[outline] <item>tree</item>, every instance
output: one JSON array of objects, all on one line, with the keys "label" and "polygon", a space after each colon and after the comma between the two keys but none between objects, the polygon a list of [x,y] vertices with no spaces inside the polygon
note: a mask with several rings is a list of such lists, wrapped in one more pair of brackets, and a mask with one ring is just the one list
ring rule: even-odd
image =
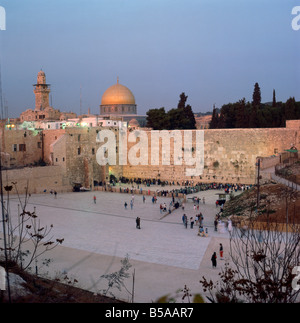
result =
[{"label": "tree", "polygon": [[180,95],[180,99],[177,106],[178,109],[184,109],[186,105],[186,103],[188,96],[187,97],[183,91]]},{"label": "tree", "polygon": [[[184,92],[182,93],[181,93],[179,102],[177,108],[181,113],[180,121],[181,125],[176,129],[196,129],[196,123],[195,119],[194,114],[190,105],[186,105],[186,103],[188,96],[186,96]],[[174,129],[176,128],[171,128]]]},{"label": "tree", "polygon": [[257,105],[252,105],[250,116],[249,123],[249,127],[252,128],[257,128],[259,127],[258,110]]},{"label": "tree", "polygon": [[260,88],[258,83],[255,83],[253,94],[253,96],[252,105],[255,106],[259,107],[261,103],[261,93]]},{"label": "tree", "polygon": [[178,129],[182,129],[183,121],[183,109],[174,109],[176,108],[169,110],[166,116],[167,121],[166,123],[167,127],[164,129],[171,130]]},{"label": "tree", "polygon": [[[10,213],[9,196],[9,192],[12,188],[12,186],[5,186],[5,190],[7,193],[7,201],[6,206],[3,211],[6,213],[7,238],[7,248],[10,262],[20,265],[23,270],[30,269],[32,264],[37,261],[40,256],[53,249],[64,241],[64,238],[54,240],[52,234],[53,225],[47,226],[42,226],[35,211],[31,212],[26,210],[29,199],[28,186],[26,189],[24,200],[23,202],[20,196],[19,196],[16,183],[13,183],[17,192],[17,196],[19,201],[20,209],[17,216],[18,220],[15,224]],[[30,252],[27,248],[26,243],[31,242],[32,247]],[[4,249],[0,248],[1,252]],[[37,273],[37,266],[36,271]]]},{"label": "tree", "polygon": [[122,264],[121,268],[117,271],[110,274],[105,274],[100,277],[101,279],[103,278],[107,280],[107,288],[99,291],[101,294],[115,298],[115,296],[112,292],[111,290],[115,288],[117,288],[120,292],[123,286],[127,292],[128,292],[131,297],[133,297],[133,291],[132,293],[127,289],[125,285],[124,280],[130,277],[129,272],[128,274],[129,269],[133,266],[130,263],[128,254],[126,254],[125,258],[121,260],[121,264]]},{"label": "tree", "polygon": [[151,109],[146,113],[147,115],[147,122],[146,126],[155,130],[169,129],[168,128],[167,119],[167,115],[164,107],[159,108],[161,109]]},{"label": "tree", "polygon": [[215,107],[215,105],[214,105],[212,114],[212,118],[210,122],[209,128],[212,129],[216,129],[218,128],[218,124],[219,118],[217,111]]},{"label": "tree", "polygon": [[147,122],[146,126],[154,129],[155,130],[160,130],[167,129],[165,130],[184,129],[196,129],[196,123],[195,119],[194,114],[190,105],[186,105],[187,97],[184,92],[180,95],[180,99],[177,108],[170,110],[166,113],[164,108],[156,109],[150,109],[147,113]]},{"label": "tree", "polygon": [[285,104],[285,120],[292,120],[297,119],[296,108],[296,104],[294,96],[293,98],[288,99]]},{"label": "tree", "polygon": [[249,123],[246,108],[246,101],[244,97],[243,99],[238,102],[236,106],[236,120],[235,127],[238,128],[248,128],[248,125]]}]

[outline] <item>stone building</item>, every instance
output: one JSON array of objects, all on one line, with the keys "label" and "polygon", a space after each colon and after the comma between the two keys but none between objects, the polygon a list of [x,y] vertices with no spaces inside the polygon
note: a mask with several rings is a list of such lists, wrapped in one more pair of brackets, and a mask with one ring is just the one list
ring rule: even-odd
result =
[{"label": "stone building", "polygon": [[12,128],[7,128],[2,124],[0,133],[1,151],[1,157],[2,165],[6,168],[20,167],[36,165],[42,161],[43,157],[43,143],[42,136],[41,132],[24,129],[20,129],[16,127]]},{"label": "stone building", "polygon": [[[50,85],[46,83],[46,77],[45,72],[41,70],[37,76],[37,83],[33,85],[34,89],[33,91],[35,95],[35,110],[28,109],[20,114],[20,122],[28,121],[32,121],[55,120],[60,120],[61,116],[61,112],[59,110],[55,109],[49,105]],[[74,114],[71,115],[74,116]]]},{"label": "stone building", "polygon": [[[68,128],[59,131],[55,130],[48,130],[44,132],[44,141],[48,151],[45,151],[45,160],[53,166],[60,166],[63,172],[63,176],[67,179],[64,181],[70,185],[79,184],[87,188],[92,188],[100,183],[109,182],[109,177],[112,167],[108,164],[103,166],[98,164],[96,157],[97,151],[102,144],[97,139],[98,133],[106,128],[100,127],[95,127],[91,128],[87,127],[81,127],[79,128]],[[114,166],[114,175],[118,177],[122,176],[122,166]],[[113,126],[108,129],[113,132],[118,144],[119,132],[119,128]],[[116,154],[118,154],[118,148],[116,147]]]}]

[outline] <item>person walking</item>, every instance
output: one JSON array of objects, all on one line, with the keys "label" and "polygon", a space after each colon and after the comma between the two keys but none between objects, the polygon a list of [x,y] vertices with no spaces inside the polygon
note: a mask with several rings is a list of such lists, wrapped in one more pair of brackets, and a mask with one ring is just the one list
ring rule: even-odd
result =
[{"label": "person walking", "polygon": [[223,259],[223,246],[221,242],[220,244],[220,248],[219,249],[220,255],[220,259],[224,260]]},{"label": "person walking", "polygon": [[131,211],[133,208],[133,200],[131,200],[130,203]]},{"label": "person walking", "polygon": [[138,216],[136,219],[136,227],[137,229],[141,229],[140,226],[140,219]]},{"label": "person walking", "polygon": [[124,205],[125,209],[127,209],[127,202],[125,202]]},{"label": "person walking", "polygon": [[217,264],[217,257],[216,252],[214,252],[211,258],[212,263],[212,267],[215,268],[216,268]]},{"label": "person walking", "polygon": [[93,196],[94,204],[96,204],[96,196],[95,195]]}]

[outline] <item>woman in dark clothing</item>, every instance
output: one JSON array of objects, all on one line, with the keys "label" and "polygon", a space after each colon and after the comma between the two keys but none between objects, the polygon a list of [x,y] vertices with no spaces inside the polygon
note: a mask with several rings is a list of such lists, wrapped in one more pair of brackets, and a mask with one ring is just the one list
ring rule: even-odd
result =
[{"label": "woman in dark clothing", "polygon": [[217,264],[217,260],[215,259],[217,259],[216,252],[214,252],[211,258],[212,263],[212,267],[215,268],[216,268]]}]

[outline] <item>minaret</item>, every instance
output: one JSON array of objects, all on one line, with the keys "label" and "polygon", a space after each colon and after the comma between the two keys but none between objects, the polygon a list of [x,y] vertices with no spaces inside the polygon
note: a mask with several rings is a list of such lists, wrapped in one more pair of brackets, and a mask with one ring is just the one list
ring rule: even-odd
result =
[{"label": "minaret", "polygon": [[49,101],[50,85],[46,83],[46,78],[45,74],[42,70],[38,73],[37,80],[37,84],[34,84],[35,104],[35,111],[39,111],[43,110],[47,107],[49,107]]}]

